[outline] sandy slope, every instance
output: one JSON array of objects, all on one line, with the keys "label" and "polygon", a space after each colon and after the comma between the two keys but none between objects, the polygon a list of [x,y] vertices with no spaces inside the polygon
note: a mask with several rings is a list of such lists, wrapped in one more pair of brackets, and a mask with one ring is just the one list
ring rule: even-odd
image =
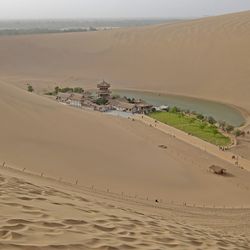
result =
[{"label": "sandy slope", "polygon": [[249,218],[249,210],[245,209],[228,210],[222,209],[204,209],[170,205],[158,204],[148,201],[144,201],[85,190],[78,187],[74,187],[37,177],[23,174],[14,171],[1,168],[0,181],[1,192],[0,237],[0,248],[7,250],[40,250],[44,249],[49,250],[59,249],[78,250],[98,249],[98,250],[157,249],[248,249],[250,245]]},{"label": "sandy slope", "polygon": [[[107,189],[117,193],[122,193],[179,202],[184,202],[202,205],[226,205],[235,206],[250,205],[249,197],[250,187],[250,173],[220,160],[206,153],[144,124],[126,119],[111,117],[95,112],[90,112],[68,107],[55,102],[4,83],[0,83],[0,112],[1,116],[0,131],[0,161],[32,171],[71,181],[90,186],[94,185],[98,188]],[[228,177],[224,178],[213,175],[207,171],[210,164],[218,164],[227,168],[234,177]],[[157,146],[164,144],[169,148],[165,151]]]},{"label": "sandy slope", "polygon": [[0,38],[0,53],[1,57],[0,66],[1,77],[19,77],[19,84],[21,75],[23,80],[30,79],[38,81],[56,79],[60,82],[84,83],[89,86],[95,86],[97,80],[104,78],[111,81],[115,87],[146,89],[189,95],[228,102],[250,109],[249,95],[250,89],[250,74],[249,70],[250,60],[250,11],[222,16],[212,17],[180,23],[137,28],[122,29],[104,32],[25,36]]}]

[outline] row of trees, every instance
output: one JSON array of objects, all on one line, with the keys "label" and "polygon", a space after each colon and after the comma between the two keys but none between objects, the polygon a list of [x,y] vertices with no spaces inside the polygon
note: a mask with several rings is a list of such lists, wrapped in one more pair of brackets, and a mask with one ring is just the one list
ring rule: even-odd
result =
[{"label": "row of trees", "polygon": [[84,91],[83,88],[79,87],[73,87],[75,88],[69,87],[60,88],[59,86],[56,86],[54,89],[54,91],[46,93],[46,95],[57,95],[59,93],[77,93],[81,94],[85,92]]},{"label": "row of trees", "polygon": [[84,92],[83,88],[79,87],[73,87],[75,88],[69,87],[60,88],[59,86],[56,86],[54,90],[54,93],[57,94],[60,92],[63,93],[82,93]]}]

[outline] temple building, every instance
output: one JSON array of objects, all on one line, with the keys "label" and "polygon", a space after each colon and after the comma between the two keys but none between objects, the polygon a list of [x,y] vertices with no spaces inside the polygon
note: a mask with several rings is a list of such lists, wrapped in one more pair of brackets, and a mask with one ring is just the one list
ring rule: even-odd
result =
[{"label": "temple building", "polygon": [[99,90],[97,92],[99,98],[108,99],[109,99],[111,95],[111,91],[108,89],[112,86],[111,85],[103,80],[102,82],[97,85],[97,87]]},{"label": "temple building", "polygon": [[70,99],[70,105],[75,107],[80,108],[82,107],[85,99],[83,94],[73,94],[71,98]]}]

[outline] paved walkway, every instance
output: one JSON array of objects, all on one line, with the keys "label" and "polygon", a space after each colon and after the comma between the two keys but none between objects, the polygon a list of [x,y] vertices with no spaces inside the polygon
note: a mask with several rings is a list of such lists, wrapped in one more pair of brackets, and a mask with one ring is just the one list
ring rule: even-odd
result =
[{"label": "paved walkway", "polygon": [[241,167],[249,171],[250,171],[250,161],[232,153],[228,151],[223,151],[219,149],[219,147],[202,140],[198,138],[188,134],[182,131],[168,125],[160,122],[158,121],[156,122],[153,118],[143,115],[134,115],[133,118],[134,119],[144,123],[145,124],[153,127],[163,132],[176,138],[204,151],[221,159],[235,165],[239,167]]}]

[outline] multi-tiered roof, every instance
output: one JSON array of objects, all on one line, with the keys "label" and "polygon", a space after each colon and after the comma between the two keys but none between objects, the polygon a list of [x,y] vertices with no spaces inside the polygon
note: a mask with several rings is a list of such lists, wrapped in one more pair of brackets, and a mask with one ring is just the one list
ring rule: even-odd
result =
[{"label": "multi-tiered roof", "polygon": [[108,99],[110,97],[111,93],[112,92],[108,89],[112,86],[110,84],[103,80],[102,82],[97,85],[97,87],[99,90],[97,92],[99,97],[101,98]]}]

